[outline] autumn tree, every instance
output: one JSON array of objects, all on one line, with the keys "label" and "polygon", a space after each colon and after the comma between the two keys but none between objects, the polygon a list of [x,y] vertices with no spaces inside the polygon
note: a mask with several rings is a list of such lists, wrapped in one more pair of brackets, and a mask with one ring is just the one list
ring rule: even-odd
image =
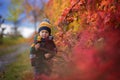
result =
[{"label": "autumn tree", "polygon": [[47,3],[43,0],[31,0],[32,2],[29,1],[29,0],[25,0],[24,4],[26,5],[24,5],[25,11],[26,15],[27,13],[27,19],[28,17],[29,21],[34,23],[35,33],[37,30],[37,23],[41,21],[44,17],[46,17],[43,10],[44,9],[44,5]]},{"label": "autumn tree", "polygon": [[13,31],[14,29],[14,35],[17,36],[19,35],[19,33],[17,29],[18,29],[18,25],[21,21],[19,18],[22,13],[23,13],[23,9],[25,9],[20,5],[22,5],[24,0],[18,1],[15,0],[11,0],[11,4],[9,8],[9,10],[10,14],[8,18],[7,17],[8,20],[13,22],[14,26]]},{"label": "autumn tree", "polygon": [[[51,17],[56,26],[57,31],[56,34],[56,43],[60,50],[64,52],[60,54],[68,61],[72,60],[74,63],[74,69],[73,74],[68,74],[72,77],[67,77],[64,79],[69,80],[96,80],[102,79],[107,80],[118,80],[120,75],[120,70],[118,67],[120,66],[118,61],[119,61],[120,52],[118,48],[120,47],[120,40],[119,36],[120,32],[120,1],[118,0],[74,0],[64,1],[70,5],[64,7],[62,10],[60,7],[65,4],[62,0],[60,2],[55,0],[50,0],[47,6],[53,5],[47,9],[50,13],[46,14]],[[57,5],[59,4],[63,4],[61,5]]]}]

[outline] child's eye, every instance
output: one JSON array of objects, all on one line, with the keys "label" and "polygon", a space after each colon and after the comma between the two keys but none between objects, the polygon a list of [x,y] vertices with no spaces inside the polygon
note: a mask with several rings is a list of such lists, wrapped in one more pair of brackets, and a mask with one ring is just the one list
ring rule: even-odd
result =
[{"label": "child's eye", "polygon": [[49,33],[47,31],[44,33]]}]

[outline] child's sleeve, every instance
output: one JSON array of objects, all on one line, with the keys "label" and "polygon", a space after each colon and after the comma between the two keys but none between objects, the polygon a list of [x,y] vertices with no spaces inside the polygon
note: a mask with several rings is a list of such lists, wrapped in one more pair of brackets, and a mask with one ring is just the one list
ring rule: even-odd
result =
[{"label": "child's sleeve", "polygon": [[34,43],[38,42],[37,41],[37,35],[35,35],[34,38]]},{"label": "child's sleeve", "polygon": [[31,46],[30,47],[30,55],[31,65],[34,66],[35,60],[36,53],[35,55],[36,52],[35,47],[35,45],[36,43],[41,40],[41,37],[39,35],[35,35],[34,38],[34,40]]},{"label": "child's sleeve", "polygon": [[41,41],[41,38],[38,34],[34,36],[34,40],[30,48],[30,58],[33,58],[35,54],[36,50],[35,49],[35,44],[40,41]]},{"label": "child's sleeve", "polygon": [[30,59],[33,58],[34,58],[35,52],[35,46],[34,48],[35,44],[33,43],[30,48]]},{"label": "child's sleeve", "polygon": [[33,43],[30,48],[30,55],[31,65],[34,66],[35,66],[35,55],[36,57],[35,53],[36,51],[35,50],[35,46],[34,48],[35,44]]}]

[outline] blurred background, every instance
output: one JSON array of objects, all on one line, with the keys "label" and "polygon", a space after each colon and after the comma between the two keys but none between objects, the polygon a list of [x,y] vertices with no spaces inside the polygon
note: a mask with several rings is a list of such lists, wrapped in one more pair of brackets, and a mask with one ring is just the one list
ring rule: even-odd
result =
[{"label": "blurred background", "polygon": [[[29,49],[33,39],[34,35],[37,31],[37,26],[41,21],[43,18],[47,18],[47,16],[44,12],[45,5],[47,4],[48,0],[0,0],[0,80],[22,80],[24,79],[20,76],[19,71],[19,69],[21,73],[22,72],[27,71],[28,74],[32,75],[32,70],[30,65],[29,56]],[[18,67],[23,67],[20,69],[21,68]],[[28,70],[23,70],[26,69]],[[20,66],[17,67],[16,66]],[[23,65],[20,65],[21,64]]]},{"label": "blurred background", "polygon": [[31,37],[30,36],[36,29],[37,31],[37,25],[40,21],[42,18],[46,17],[43,12],[44,6],[48,1],[46,0],[23,0],[19,1],[13,0],[1,0],[0,3],[0,25],[1,37],[10,36],[21,36],[25,38]]}]

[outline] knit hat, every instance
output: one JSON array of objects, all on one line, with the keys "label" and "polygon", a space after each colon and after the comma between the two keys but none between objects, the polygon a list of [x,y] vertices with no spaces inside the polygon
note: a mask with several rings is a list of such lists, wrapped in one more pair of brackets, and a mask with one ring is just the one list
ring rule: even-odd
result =
[{"label": "knit hat", "polygon": [[38,33],[42,30],[46,30],[50,33],[48,34],[51,34],[51,29],[49,29],[53,26],[49,23],[51,22],[47,19],[44,19],[39,25]]}]

